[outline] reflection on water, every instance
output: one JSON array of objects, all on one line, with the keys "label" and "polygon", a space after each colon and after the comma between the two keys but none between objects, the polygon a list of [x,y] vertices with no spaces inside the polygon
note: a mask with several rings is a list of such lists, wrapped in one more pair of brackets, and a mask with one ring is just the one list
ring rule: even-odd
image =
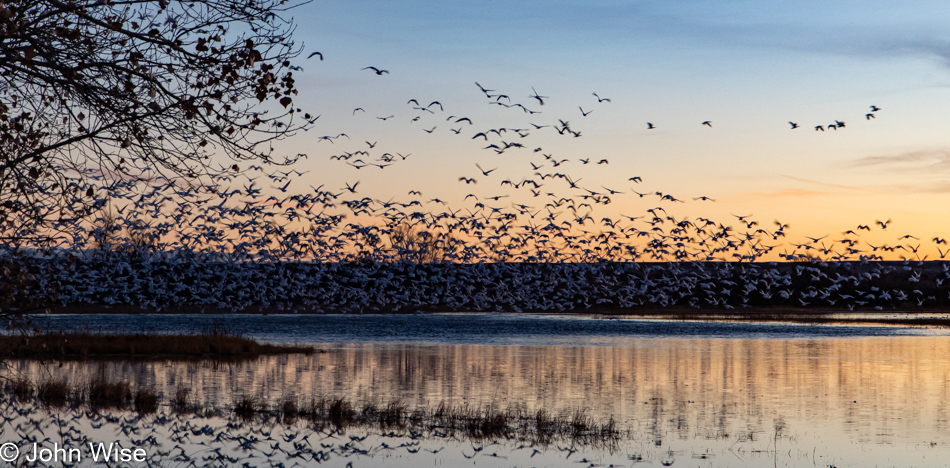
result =
[{"label": "reflection on water", "polygon": [[412,406],[452,403],[515,405],[530,411],[541,407],[556,411],[586,408],[593,417],[613,416],[637,435],[638,441],[657,453],[695,450],[698,441],[724,450],[730,443],[750,443],[764,451],[776,439],[803,453],[812,451],[837,463],[879,460],[880,453],[894,454],[893,464],[923,445],[946,456],[945,445],[950,439],[947,402],[950,398],[950,339],[943,337],[901,336],[852,338],[774,339],[651,338],[627,340],[624,346],[512,346],[381,344],[325,345],[326,353],[262,358],[253,362],[232,364],[159,362],[155,363],[66,363],[10,362],[6,374],[17,373],[37,379],[65,377],[75,382],[99,374],[159,389],[168,397],[179,384],[193,389],[200,401],[224,405],[247,393],[276,402],[286,397],[343,396],[356,401],[387,401],[395,397]]}]

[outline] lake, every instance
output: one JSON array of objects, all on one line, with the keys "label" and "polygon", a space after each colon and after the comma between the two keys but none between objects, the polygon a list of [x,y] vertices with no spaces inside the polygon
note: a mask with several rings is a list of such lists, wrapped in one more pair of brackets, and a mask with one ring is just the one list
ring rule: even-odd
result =
[{"label": "lake", "polygon": [[[582,457],[553,448],[537,455],[502,444],[493,457],[478,458],[480,466],[578,466],[578,459],[615,466],[680,466],[943,466],[950,457],[950,333],[944,329],[885,326],[844,326],[628,320],[591,316],[546,316],[507,314],[400,315],[400,316],[235,315],[231,316],[105,315],[55,315],[40,317],[40,322],[51,329],[121,331],[194,332],[223,324],[234,332],[267,342],[313,343],[322,351],[311,355],[271,356],[245,362],[8,362],[4,372],[38,379],[65,377],[72,381],[87,380],[99,375],[157,389],[167,397],[180,385],[191,389],[199,401],[225,408],[246,395],[275,404],[288,398],[341,397],[357,402],[400,400],[411,407],[434,407],[438,404],[507,407],[533,412],[542,408],[560,415],[582,410],[597,421],[613,417],[626,432],[623,443],[609,450],[588,449]],[[401,458],[403,466],[470,463],[470,443],[455,440],[445,451]],[[392,458],[361,456],[351,460],[354,466],[392,466]]]}]

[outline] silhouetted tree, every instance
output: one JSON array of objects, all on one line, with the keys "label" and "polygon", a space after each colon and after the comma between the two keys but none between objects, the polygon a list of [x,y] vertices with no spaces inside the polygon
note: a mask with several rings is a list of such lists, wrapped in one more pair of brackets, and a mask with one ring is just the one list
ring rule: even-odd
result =
[{"label": "silhouetted tree", "polygon": [[10,328],[24,323],[24,312],[39,310],[55,301],[57,286],[46,281],[45,272],[26,268],[38,251],[18,247],[26,239],[32,245],[42,244],[45,233],[35,227],[57,229],[58,223],[82,218],[106,206],[110,181],[164,178],[167,183],[207,184],[224,172],[241,170],[237,163],[250,160],[282,164],[293,162],[296,157],[276,157],[272,144],[305,126],[311,117],[293,105],[297,90],[290,60],[300,54],[291,39],[294,24],[282,15],[295,6],[280,0],[0,0],[0,316]]},{"label": "silhouetted tree", "polygon": [[293,105],[297,90],[290,60],[300,53],[291,40],[294,24],[282,15],[294,6],[280,0],[0,0],[0,227],[26,221],[44,223],[88,213],[99,187],[127,177],[163,177],[170,180],[199,181],[224,171],[241,170],[236,162],[251,160],[288,164],[297,157],[275,157],[272,143],[298,130],[312,118]]}]

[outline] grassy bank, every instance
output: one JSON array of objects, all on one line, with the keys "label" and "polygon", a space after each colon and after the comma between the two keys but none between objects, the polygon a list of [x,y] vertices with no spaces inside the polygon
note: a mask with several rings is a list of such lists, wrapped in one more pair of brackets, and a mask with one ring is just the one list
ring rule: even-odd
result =
[{"label": "grassy bank", "polygon": [[159,359],[244,359],[277,354],[313,353],[315,348],[308,346],[263,344],[244,337],[218,333],[174,335],[148,334],[105,334],[86,332],[70,333],[52,333],[32,335],[0,335],[0,359],[64,359],[68,360],[87,359],[134,359],[138,360]]}]

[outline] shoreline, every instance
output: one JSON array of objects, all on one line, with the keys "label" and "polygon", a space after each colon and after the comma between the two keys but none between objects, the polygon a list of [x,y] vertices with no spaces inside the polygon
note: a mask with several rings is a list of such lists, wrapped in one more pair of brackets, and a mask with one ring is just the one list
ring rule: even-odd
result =
[{"label": "shoreline", "polygon": [[179,334],[137,333],[53,332],[40,334],[0,334],[0,360],[17,359],[31,359],[69,361],[92,359],[101,360],[151,361],[156,360],[245,360],[267,355],[298,354],[311,354],[319,351],[312,346],[268,344],[232,334],[214,333]]},{"label": "shoreline", "polygon": [[586,310],[560,311],[457,311],[422,310],[410,311],[376,311],[369,313],[328,312],[309,310],[303,308],[287,310],[275,307],[260,308],[256,310],[239,310],[193,306],[178,307],[161,310],[146,309],[134,306],[75,305],[49,309],[48,313],[30,314],[31,318],[49,315],[209,315],[329,315],[333,316],[390,315],[443,315],[494,314],[582,317],[605,319],[718,322],[789,323],[823,325],[874,325],[950,327],[950,310],[937,307],[918,310],[877,310],[873,309],[851,310],[846,308],[817,311],[807,308],[773,307],[761,307],[733,310],[719,308],[715,309],[667,308],[649,307],[634,309],[591,308]]}]

